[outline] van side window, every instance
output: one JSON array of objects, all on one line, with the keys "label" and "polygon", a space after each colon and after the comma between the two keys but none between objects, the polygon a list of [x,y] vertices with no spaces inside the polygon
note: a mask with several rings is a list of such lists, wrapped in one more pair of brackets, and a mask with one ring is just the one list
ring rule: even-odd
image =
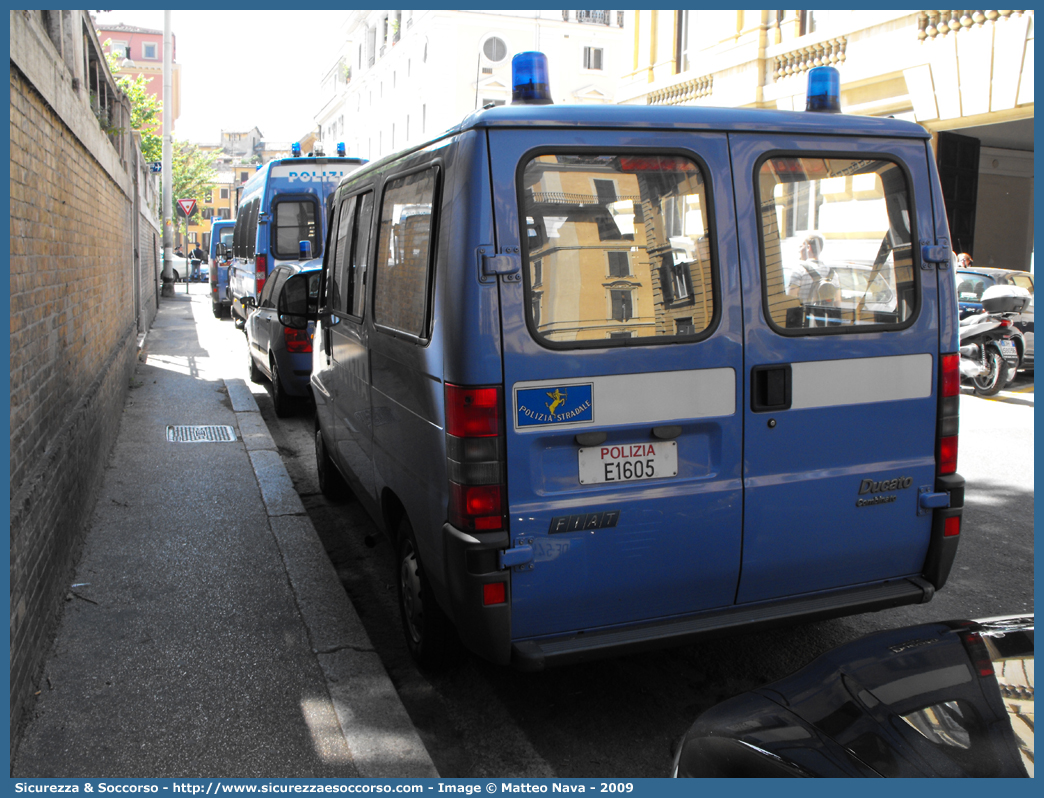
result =
[{"label": "van side window", "polygon": [[671,155],[545,154],[526,164],[521,199],[525,246],[525,287],[529,328],[547,343],[570,347],[634,345],[669,339],[706,337],[719,313],[709,225],[710,195],[701,167],[689,158]]},{"label": "van side window", "polygon": [[242,249],[242,257],[247,258],[254,258],[256,255],[256,243],[260,198],[255,198],[248,203],[246,211],[246,221],[244,237],[241,245]]},{"label": "van side window", "polygon": [[760,165],[758,178],[763,254],[762,268],[765,309],[769,322],[779,333],[798,334],[841,332],[852,329],[894,328],[911,324],[918,307],[917,279],[913,255],[912,209],[906,177],[898,164],[880,159],[819,158],[771,156]]},{"label": "van side window", "polygon": [[334,232],[331,238],[333,248],[330,259],[331,268],[328,274],[329,283],[329,309],[338,312],[345,312],[344,290],[344,268],[354,214],[356,198],[352,197],[341,203]]},{"label": "van side window", "polygon": [[233,257],[242,257],[241,250],[243,237],[245,232],[246,220],[244,213],[245,208],[241,207],[238,210],[236,222],[233,232]]},{"label": "van side window", "polygon": [[313,198],[284,200],[274,203],[273,212],[273,238],[272,247],[273,255],[278,258],[290,259],[299,258],[299,241],[308,240],[311,244],[312,257],[317,257],[322,253],[318,237],[317,206]]},{"label": "van side window", "polygon": [[434,168],[388,181],[380,210],[379,236],[375,264],[374,322],[378,325],[421,337],[427,334],[430,264],[430,247],[436,172]]},{"label": "van side window", "polygon": [[373,212],[374,196],[371,191],[359,197],[355,230],[351,247],[351,259],[345,271],[346,285],[348,292],[348,311],[352,316],[362,317],[365,304],[365,293],[364,288],[368,266],[369,243],[371,238],[371,225]]}]

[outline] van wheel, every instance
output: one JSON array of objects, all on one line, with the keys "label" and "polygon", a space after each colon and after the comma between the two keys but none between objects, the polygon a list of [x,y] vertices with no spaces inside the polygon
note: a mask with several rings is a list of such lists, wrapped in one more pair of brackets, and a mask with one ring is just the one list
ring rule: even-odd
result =
[{"label": "van wheel", "polygon": [[422,668],[432,671],[442,670],[460,661],[461,647],[454,628],[437,603],[419,558],[414,533],[408,519],[404,519],[400,525],[398,537],[399,567],[398,589],[401,620],[408,649],[412,657]]},{"label": "van wheel", "polygon": [[988,371],[982,377],[973,377],[974,391],[978,396],[993,396],[1000,392],[1008,383],[1011,377],[1011,367],[1002,356],[999,351],[992,347],[987,349],[986,356]]},{"label": "van wheel", "polygon": [[215,318],[221,318],[223,314],[223,309],[220,303],[212,303],[212,312]]},{"label": "van wheel", "polygon": [[175,283],[179,281],[180,279],[179,272],[178,274],[177,270],[172,270],[173,278],[173,279]]},{"label": "van wheel", "polygon": [[319,487],[322,494],[327,498],[335,501],[345,498],[351,490],[330,457],[326,449],[318,417],[315,418],[315,447],[316,463]]},{"label": "van wheel", "polygon": [[285,389],[282,385],[275,359],[270,356],[270,367],[272,390],[272,395],[275,412],[278,418],[284,418],[290,416],[294,410],[295,404],[293,398],[286,393]]},{"label": "van wheel", "polygon": [[251,382],[258,384],[263,382],[264,376],[257,365],[250,350],[250,345],[248,340],[249,377]]}]

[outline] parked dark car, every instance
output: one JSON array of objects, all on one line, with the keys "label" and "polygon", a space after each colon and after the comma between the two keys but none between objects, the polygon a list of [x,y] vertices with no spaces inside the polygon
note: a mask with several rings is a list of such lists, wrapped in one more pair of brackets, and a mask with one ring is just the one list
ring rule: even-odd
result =
[{"label": "parked dark car", "polygon": [[830,651],[790,677],[725,701],[702,714],[679,744],[672,776],[681,777],[1033,777],[1033,616],[1015,616],[977,621],[940,622],[875,633]]},{"label": "parked dark car", "polygon": [[964,319],[971,315],[983,312],[981,298],[985,290],[995,285],[1011,285],[1026,289],[1030,295],[1030,305],[1014,319],[1015,326],[1021,331],[1025,344],[1025,352],[1020,352],[1021,360],[1021,367],[1028,370],[1033,370],[1034,351],[1034,310],[1033,297],[1034,287],[1032,274],[1020,271],[988,268],[962,267],[955,270],[960,319]]},{"label": "parked dark car", "polygon": [[291,263],[278,266],[267,279],[261,291],[257,307],[249,314],[245,327],[248,345],[250,377],[253,382],[261,382],[265,377],[271,381],[273,398],[276,414],[281,417],[289,415],[300,400],[311,395],[309,383],[312,361],[312,340],[314,325],[310,322],[302,328],[283,324],[278,312],[279,297],[289,276],[300,273],[309,274],[308,287],[309,303],[317,301],[322,259],[315,259],[304,264]]}]

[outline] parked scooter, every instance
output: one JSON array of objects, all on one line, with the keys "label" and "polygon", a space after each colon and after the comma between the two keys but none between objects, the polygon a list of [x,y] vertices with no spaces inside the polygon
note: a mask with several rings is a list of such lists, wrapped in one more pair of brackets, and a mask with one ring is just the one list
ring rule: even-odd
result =
[{"label": "parked scooter", "polygon": [[962,379],[971,381],[976,394],[982,396],[994,396],[1013,380],[1025,348],[1021,333],[1014,325],[1012,318],[1025,309],[1031,299],[1027,290],[1013,286],[999,285],[987,288],[982,297],[983,312],[960,320],[960,370]]}]

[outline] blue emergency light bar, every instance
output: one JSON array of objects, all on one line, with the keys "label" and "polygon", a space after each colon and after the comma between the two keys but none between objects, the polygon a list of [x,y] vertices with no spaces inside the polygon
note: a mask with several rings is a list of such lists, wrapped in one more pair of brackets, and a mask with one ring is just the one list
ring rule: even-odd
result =
[{"label": "blue emergency light bar", "polygon": [[342,157],[346,157],[346,147],[344,142],[338,142],[336,149],[338,156]]},{"label": "blue emergency light bar", "polygon": [[808,84],[806,102],[806,111],[833,113],[840,113],[840,73],[836,68],[828,66],[819,66],[810,70],[808,74]]},{"label": "blue emergency light bar", "polygon": [[512,104],[553,104],[550,94],[547,59],[543,53],[535,51],[517,53],[512,60]]},{"label": "blue emergency light bar", "polygon": [[301,156],[301,147],[299,142],[294,142],[291,147],[292,156],[296,158]]}]

